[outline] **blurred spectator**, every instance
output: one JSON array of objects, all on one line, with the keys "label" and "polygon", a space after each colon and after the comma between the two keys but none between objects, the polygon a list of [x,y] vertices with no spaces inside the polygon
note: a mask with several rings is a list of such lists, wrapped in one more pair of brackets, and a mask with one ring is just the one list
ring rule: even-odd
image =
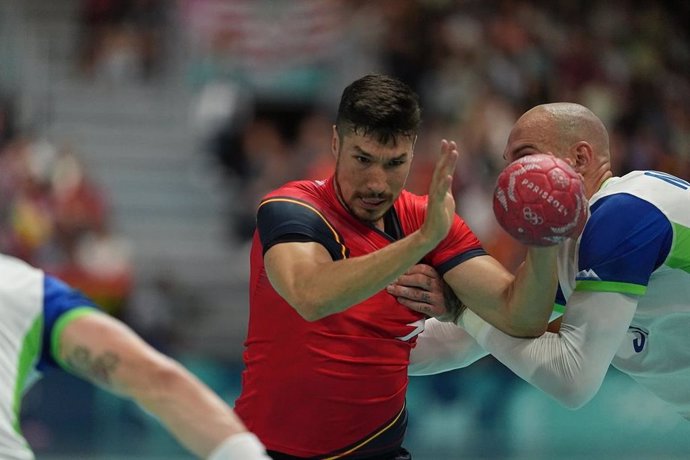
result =
[{"label": "blurred spectator", "polygon": [[66,148],[58,153],[53,168],[51,182],[55,225],[59,244],[68,252],[73,252],[81,238],[104,227],[108,211],[104,196],[100,189],[86,173],[83,165],[72,149]]},{"label": "blurred spectator", "polygon": [[47,140],[21,136],[9,142],[0,157],[0,191],[4,199],[0,202],[0,251],[21,258],[61,278],[99,302],[110,313],[119,317],[132,289],[132,256],[128,241],[113,233],[109,220],[109,209],[100,186],[89,176],[79,158],[71,148],[58,149]]},{"label": "blurred spectator", "polygon": [[78,43],[80,59],[79,66],[82,74],[91,77],[102,77],[114,81],[130,81],[138,79],[148,79],[156,75],[160,68],[163,55],[167,8],[162,0],[82,0],[79,16],[81,31]]},{"label": "blurred spectator", "polygon": [[335,161],[331,148],[333,122],[330,114],[320,110],[315,110],[301,119],[298,130],[294,148],[295,162],[297,166],[301,164],[303,168],[294,168],[295,179],[304,178],[316,180],[328,178],[334,172]]},{"label": "blurred spectator", "polygon": [[287,2],[259,2],[251,0],[183,0],[181,4],[181,15],[192,53],[191,72],[196,84],[201,87],[218,79],[230,78],[255,94],[260,101],[282,101],[288,105],[316,95],[331,76],[333,64],[339,57],[332,52],[344,32],[342,9],[346,3],[339,0],[295,0]]},{"label": "blurred spectator", "polygon": [[16,256],[37,265],[53,255],[54,220],[50,192],[50,183],[48,175],[48,165],[55,151],[49,143],[36,141],[26,137],[18,137],[8,144],[0,160],[0,189],[3,193],[2,207],[3,211],[2,234],[3,252]]},{"label": "blurred spectator", "polygon": [[250,239],[254,230],[254,220],[255,210],[258,205],[260,197],[278,185],[295,178],[295,169],[301,165],[299,160],[294,159],[292,150],[275,122],[269,119],[263,119],[259,118],[251,122],[243,133],[240,142],[241,161],[245,162],[246,173],[237,177],[239,181],[233,208],[235,225],[234,230],[235,235],[241,239],[246,240]]},{"label": "blurred spectator", "polygon": [[102,222],[78,239],[67,260],[52,267],[51,273],[76,288],[88,295],[101,306],[103,310],[115,317],[122,318],[133,287],[132,250],[130,243],[126,238],[114,233],[106,223]]}]

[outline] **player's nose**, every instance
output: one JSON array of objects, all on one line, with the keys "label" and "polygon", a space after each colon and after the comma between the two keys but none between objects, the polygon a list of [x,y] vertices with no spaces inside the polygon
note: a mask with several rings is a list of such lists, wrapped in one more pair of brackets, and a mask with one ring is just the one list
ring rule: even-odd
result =
[{"label": "player's nose", "polygon": [[372,167],[366,172],[365,179],[366,188],[370,193],[381,194],[386,191],[387,177],[385,170],[381,167]]}]

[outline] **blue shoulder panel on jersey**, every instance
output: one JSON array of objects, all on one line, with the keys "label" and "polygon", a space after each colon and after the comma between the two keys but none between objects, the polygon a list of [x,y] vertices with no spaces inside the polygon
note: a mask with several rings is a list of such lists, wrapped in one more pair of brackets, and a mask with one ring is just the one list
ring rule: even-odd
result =
[{"label": "blue shoulder panel on jersey", "polygon": [[671,223],[658,208],[649,202],[627,193],[619,193],[599,199],[591,208],[591,216],[587,223],[581,239],[579,250],[579,263],[576,290],[611,291],[635,294],[643,294],[652,272],[664,262],[671,248],[673,233]]},{"label": "blue shoulder panel on jersey", "polygon": [[482,248],[477,248],[469,250],[450,259],[446,261],[436,268],[440,276],[442,276],[451,269],[464,262],[470,259],[478,256],[487,255],[486,251]]},{"label": "blue shoulder panel on jersey", "polygon": [[300,242],[311,241],[319,243],[326,248],[334,260],[347,259],[348,253],[342,237],[337,231],[319,211],[309,204],[292,198],[285,198],[277,197],[262,202],[257,213],[257,228],[262,245],[264,253],[273,245],[284,242]]},{"label": "blue shoulder panel on jersey", "polygon": [[42,337],[42,348],[37,368],[44,371],[47,367],[55,367],[56,363],[50,351],[52,331],[56,322],[61,315],[76,308],[85,307],[89,307],[98,308],[94,302],[79,291],[71,287],[62,281],[48,275],[44,275],[44,325]]}]

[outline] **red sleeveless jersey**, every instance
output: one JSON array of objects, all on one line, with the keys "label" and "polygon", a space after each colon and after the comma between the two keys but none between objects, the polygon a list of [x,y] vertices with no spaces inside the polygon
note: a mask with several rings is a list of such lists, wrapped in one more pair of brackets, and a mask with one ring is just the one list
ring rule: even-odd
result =
[{"label": "red sleeveless jersey", "polygon": [[[242,390],[235,407],[239,416],[270,450],[300,457],[336,456],[362,444],[356,452],[390,448],[382,444],[386,428],[400,423],[403,417],[410,351],[424,325],[425,316],[401,305],[385,290],[346,310],[313,322],[306,321],[274,290],[265,273],[263,255],[270,245],[287,241],[317,241],[325,246],[335,260],[365,255],[382,248],[395,241],[393,237],[352,216],[339,201],[332,178],[326,181],[302,181],[289,183],[266,196],[260,203],[251,254],[250,295],[250,316],[244,355],[245,370],[242,375]],[[476,237],[457,215],[449,234],[423,261],[443,273],[467,259],[485,253]],[[418,229],[424,221],[427,198],[403,191],[388,216],[402,238]]]}]

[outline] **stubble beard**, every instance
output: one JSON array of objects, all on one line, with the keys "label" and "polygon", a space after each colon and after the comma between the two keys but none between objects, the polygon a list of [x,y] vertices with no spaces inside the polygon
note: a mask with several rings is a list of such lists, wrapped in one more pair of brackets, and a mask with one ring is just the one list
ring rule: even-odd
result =
[{"label": "stubble beard", "polygon": [[[340,202],[351,215],[361,221],[371,225],[376,225],[384,216],[389,211],[390,205],[377,216],[373,216],[365,211],[357,212],[350,206],[345,198],[340,185],[337,172],[334,177],[337,198]],[[359,196],[355,194],[352,199],[355,200],[359,198]]]}]

